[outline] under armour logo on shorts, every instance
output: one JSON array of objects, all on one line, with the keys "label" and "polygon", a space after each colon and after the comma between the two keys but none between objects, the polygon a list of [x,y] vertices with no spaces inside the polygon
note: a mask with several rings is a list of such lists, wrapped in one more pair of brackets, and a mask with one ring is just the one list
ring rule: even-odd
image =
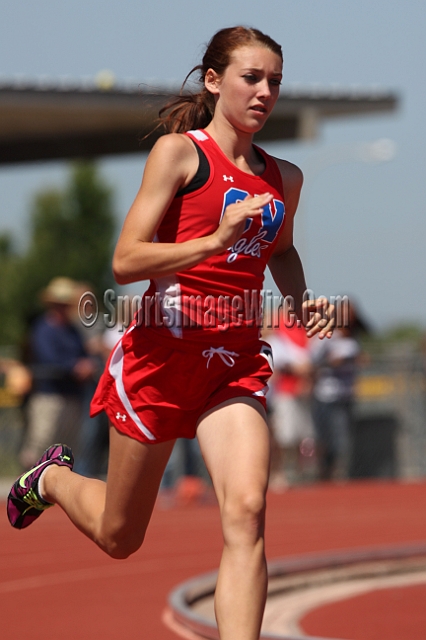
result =
[{"label": "under armour logo on shorts", "polygon": [[120,412],[117,412],[116,417],[117,420],[122,420],[124,422],[126,421],[127,417],[125,414],[120,414]]}]

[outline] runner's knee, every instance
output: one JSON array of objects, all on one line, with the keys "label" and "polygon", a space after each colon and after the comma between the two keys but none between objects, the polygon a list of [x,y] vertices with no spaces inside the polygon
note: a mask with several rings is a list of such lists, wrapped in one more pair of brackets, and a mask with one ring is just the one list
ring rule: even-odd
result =
[{"label": "runner's knee", "polygon": [[122,526],[120,527],[110,528],[102,532],[97,542],[102,549],[111,557],[115,559],[126,559],[140,548],[144,539],[144,532],[135,532],[134,528],[130,528],[126,526]]},{"label": "runner's knee", "polygon": [[246,544],[255,544],[259,538],[263,536],[265,516],[265,497],[263,491],[248,491],[241,494],[225,499],[222,511],[222,523],[225,542],[228,546]]}]

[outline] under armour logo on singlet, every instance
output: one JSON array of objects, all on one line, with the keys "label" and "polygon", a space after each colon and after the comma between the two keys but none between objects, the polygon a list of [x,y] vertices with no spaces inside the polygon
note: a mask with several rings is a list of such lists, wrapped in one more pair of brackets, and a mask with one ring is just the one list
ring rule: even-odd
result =
[{"label": "under armour logo on singlet", "polygon": [[224,173],[223,178],[223,180],[226,181],[234,182],[234,180],[233,176],[226,176]]},{"label": "under armour logo on singlet", "polygon": [[122,420],[124,422],[126,421],[127,417],[125,414],[120,414],[120,412],[117,412],[116,417],[117,420]]}]

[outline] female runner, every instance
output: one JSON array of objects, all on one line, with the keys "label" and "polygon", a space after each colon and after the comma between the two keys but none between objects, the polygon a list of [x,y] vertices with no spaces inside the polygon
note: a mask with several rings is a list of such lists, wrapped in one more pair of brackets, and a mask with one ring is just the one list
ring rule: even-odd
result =
[{"label": "female runner", "polygon": [[[162,475],[176,438],[197,436],[219,502],[224,541],[215,599],[216,616],[221,640],[256,640],[259,636],[266,596],[267,576],[264,548],[265,496],[268,482],[270,441],[265,416],[265,393],[270,372],[268,344],[260,341],[256,310],[267,264],[282,294],[294,298],[296,312],[301,319],[302,296],[306,288],[301,262],[293,245],[293,222],[302,183],[302,172],[289,162],[272,158],[253,144],[253,135],[263,127],[278,98],[283,59],[280,45],[258,30],[239,27],[220,30],[210,41],[199,70],[203,87],[198,94],[180,96],[162,116],[170,133],[158,139],[149,156],[140,189],[126,219],[113,259],[114,275],[119,285],[148,279],[152,280],[137,318],[112,353],[92,403],[93,414],[105,409],[111,421],[108,482],[84,478],[72,472],[72,452],[62,444],[48,448],[36,467],[16,480],[8,499],[8,514],[13,527],[26,528],[48,505],[59,504],[76,526],[110,556],[124,559],[141,547],[155,502]],[[307,332],[330,338],[334,324],[332,307],[324,300],[312,302]]]}]

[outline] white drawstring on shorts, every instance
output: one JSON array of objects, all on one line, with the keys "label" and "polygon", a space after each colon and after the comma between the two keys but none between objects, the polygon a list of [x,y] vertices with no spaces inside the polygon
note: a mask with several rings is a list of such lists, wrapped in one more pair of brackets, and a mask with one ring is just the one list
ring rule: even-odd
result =
[{"label": "white drawstring on shorts", "polygon": [[209,349],[203,351],[202,354],[204,357],[208,358],[206,366],[208,368],[210,361],[215,354],[219,355],[222,361],[229,367],[231,367],[235,365],[234,357],[238,357],[240,354],[230,351],[226,350],[223,346],[218,348],[212,347]]}]

